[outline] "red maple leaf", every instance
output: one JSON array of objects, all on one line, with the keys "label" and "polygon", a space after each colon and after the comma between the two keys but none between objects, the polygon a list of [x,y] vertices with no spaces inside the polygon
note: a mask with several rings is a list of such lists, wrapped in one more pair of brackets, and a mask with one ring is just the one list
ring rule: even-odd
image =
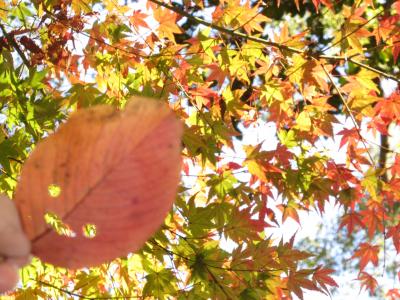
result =
[{"label": "red maple leaf", "polygon": [[325,292],[329,293],[329,291],[327,285],[339,287],[335,280],[331,277],[331,273],[335,272],[334,271],[334,270],[326,268],[325,269],[320,266],[319,266],[314,273],[312,278],[314,283],[318,283]]},{"label": "red maple leaf", "polygon": [[342,220],[340,224],[339,229],[345,226],[347,227],[347,230],[349,234],[352,233],[353,229],[354,229],[355,225],[360,225],[358,226],[364,227],[359,214],[355,212],[350,212],[342,217]]},{"label": "red maple leaf", "polygon": [[377,115],[368,123],[367,127],[372,130],[373,134],[375,135],[377,131],[383,135],[388,135],[388,126],[389,124],[383,120],[382,120],[381,116]]},{"label": "red maple leaf", "polygon": [[400,290],[398,289],[394,288],[387,291],[389,292],[386,293],[386,297],[390,300],[396,300],[400,299]]},{"label": "red maple leaf", "polygon": [[394,246],[395,246],[397,253],[400,253],[400,224],[396,225],[398,226],[393,226],[388,228],[387,234],[387,238],[392,238]]},{"label": "red maple leaf", "polygon": [[211,71],[207,79],[207,81],[211,81],[216,80],[219,86],[222,86],[223,82],[224,83],[226,76],[230,75],[229,74],[227,71],[223,71],[216,63],[214,63],[207,66],[210,70]]},{"label": "red maple leaf", "polygon": [[378,116],[379,114],[383,121],[387,123],[394,121],[400,122],[400,92],[398,91],[394,91],[389,98],[378,101],[375,107],[375,111]]},{"label": "red maple leaf", "polygon": [[378,266],[378,260],[379,246],[375,245],[372,245],[368,243],[361,243],[361,244],[358,249],[352,257],[353,258],[357,257],[360,258],[360,270],[363,270],[369,262],[372,262],[374,266]]},{"label": "red maple leaf", "polygon": [[233,170],[235,170],[243,168],[243,166],[237,163],[233,162],[229,162],[227,165],[228,169]]},{"label": "red maple leaf", "polygon": [[400,155],[398,154],[396,154],[394,164],[391,166],[390,171],[391,169],[391,173],[393,177],[397,175],[400,176]]},{"label": "red maple leaf", "polygon": [[392,52],[394,62],[396,65],[400,52],[400,35],[398,35],[398,39],[393,41],[393,45]]},{"label": "red maple leaf", "polygon": [[343,147],[346,143],[348,143],[352,145],[356,145],[359,140],[360,140],[360,136],[358,131],[357,128],[347,129],[346,128],[339,132],[338,131],[338,135],[342,135],[342,136],[339,149]]},{"label": "red maple leaf", "polygon": [[375,291],[378,285],[378,283],[376,279],[372,276],[366,272],[360,272],[360,273],[357,279],[361,281],[361,289],[364,288],[368,290],[373,294]]},{"label": "red maple leaf", "polygon": [[274,152],[275,155],[280,164],[285,167],[289,167],[290,165],[290,161],[294,156],[292,152],[290,152],[286,146],[279,143],[277,146],[276,150]]},{"label": "red maple leaf", "polygon": [[360,213],[363,217],[362,221],[364,225],[364,227],[368,229],[368,236],[372,239],[376,231],[377,230],[381,232],[383,231],[383,225],[382,220],[384,216],[384,212],[379,208],[375,208],[377,209],[368,209],[364,210]]}]

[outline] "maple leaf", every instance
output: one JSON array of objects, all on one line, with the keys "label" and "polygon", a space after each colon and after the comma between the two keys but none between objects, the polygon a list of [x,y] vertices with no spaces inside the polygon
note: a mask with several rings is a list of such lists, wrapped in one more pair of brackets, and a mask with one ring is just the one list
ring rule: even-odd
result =
[{"label": "maple leaf", "polygon": [[348,103],[349,107],[354,110],[359,109],[365,109],[370,107],[373,103],[377,102],[380,98],[372,94],[364,95],[366,94],[359,94],[355,91],[363,90],[359,88],[350,93]]},{"label": "maple leaf", "polygon": [[324,268],[320,265],[315,271],[312,277],[314,283],[318,283],[325,292],[329,294],[329,291],[327,285],[338,287],[338,285],[334,279],[332,279],[330,275],[335,271],[331,269]]},{"label": "maple leaf", "polygon": [[395,246],[397,253],[400,253],[400,224],[397,224],[399,225],[389,227],[387,231],[387,238],[392,238],[394,246]]},{"label": "maple leaf", "polygon": [[257,176],[257,178],[264,182],[268,182],[268,180],[266,176],[266,172],[265,168],[256,160],[252,159],[250,160],[246,160],[244,163],[245,167],[246,165],[250,173],[256,176]]},{"label": "maple leaf", "polygon": [[400,155],[398,154],[396,154],[393,165],[390,168],[390,173],[391,173],[393,177],[398,176],[400,176]]},{"label": "maple leaf", "polygon": [[394,63],[397,63],[398,58],[400,54],[400,35],[397,40],[393,42],[394,44],[392,48],[392,51]]},{"label": "maple leaf", "polygon": [[213,103],[218,101],[219,100],[219,96],[217,92],[212,89],[205,86],[199,86],[194,89],[190,90],[189,93],[194,96],[196,102],[199,108],[201,109],[203,105],[209,108],[211,105],[211,100]]},{"label": "maple leaf", "polygon": [[145,20],[148,16],[147,14],[142,12],[139,10],[134,10],[132,14],[129,18],[130,23],[137,29],[140,27],[146,28],[150,28],[148,24]]},{"label": "maple leaf", "polygon": [[[259,13],[259,3],[251,7],[249,2],[245,2],[240,5],[238,1],[228,1],[228,5],[224,8],[224,13],[222,16],[221,21],[223,21],[224,25],[229,26],[235,28],[243,28],[247,34],[251,34],[254,31],[262,32],[263,28],[259,23],[271,21],[270,19],[263,14]],[[218,19],[217,14],[221,13],[215,10],[214,15]]]},{"label": "maple leaf", "polygon": [[298,214],[296,205],[292,202],[291,201],[288,205],[284,205],[282,204],[277,206],[277,207],[282,213],[282,221],[285,222],[288,217],[292,218],[294,220],[299,224],[300,224],[300,219]]},{"label": "maple leaf", "polygon": [[388,297],[389,300],[396,300],[400,299],[400,290],[396,288],[393,288],[388,290],[385,296]]},{"label": "maple leaf", "polygon": [[361,165],[371,165],[371,161],[368,160],[365,156],[366,152],[367,154],[369,150],[364,147],[358,148],[353,144],[349,144],[347,149],[348,157],[351,163],[358,171],[362,172],[362,168]]},{"label": "maple leaf", "polygon": [[345,226],[347,227],[347,230],[350,235],[353,231],[356,225],[359,225],[360,227],[364,227],[364,225],[362,221],[361,220],[359,213],[355,212],[351,212],[346,214],[342,217],[342,220],[340,224],[339,229]]},{"label": "maple leaf", "polygon": [[76,0],[72,0],[71,6],[72,8],[77,14],[81,14],[83,12],[87,13],[91,12],[91,7],[85,2],[87,1]]},{"label": "maple leaf", "polygon": [[294,154],[288,150],[288,148],[284,145],[280,143],[277,146],[276,150],[274,151],[274,155],[275,155],[280,163],[283,167],[289,167],[290,165],[290,161],[294,156]]},{"label": "maple leaf", "polygon": [[296,128],[303,131],[308,131],[311,129],[312,125],[312,121],[310,117],[310,113],[306,111],[304,111],[300,113],[296,119]]},{"label": "maple leaf", "polygon": [[303,63],[300,65],[298,65],[298,71],[294,72],[299,72],[303,71],[303,72],[300,80],[305,88],[306,85],[313,86],[318,86],[321,90],[325,91],[329,91],[329,84],[328,86],[329,79],[325,71],[326,69],[329,73],[333,68],[333,66],[327,64],[322,66],[321,64],[313,60],[304,60],[296,63]]},{"label": "maple leaf", "polygon": [[290,81],[299,85],[300,86],[302,86],[302,82],[304,77],[305,77],[306,67],[309,63],[302,55],[296,54],[292,56],[292,62],[291,66],[287,71],[287,75]]},{"label": "maple leaf", "polygon": [[361,272],[366,266],[371,261],[374,266],[378,266],[378,260],[379,246],[375,245],[372,245],[368,243],[361,243],[358,249],[354,254],[352,258],[356,258],[354,257],[360,258],[360,268]]},{"label": "maple leaf", "polygon": [[154,12],[154,17],[159,23],[158,31],[161,38],[168,38],[170,41],[175,42],[174,32],[175,33],[180,33],[182,32],[181,28],[177,25],[177,23],[179,16],[175,13],[169,10],[157,8]]},{"label": "maple leaf", "polygon": [[394,120],[398,123],[400,122],[400,93],[396,91],[391,94],[389,98],[378,101],[375,107],[376,114],[378,115],[387,123]]},{"label": "maple leaf", "polygon": [[382,210],[376,209],[368,209],[366,210],[365,210],[360,213],[363,217],[362,222],[363,223],[365,228],[367,228],[369,238],[372,239],[377,229],[381,232],[384,230],[382,221],[384,216]]},{"label": "maple leaf", "polygon": [[[279,43],[288,46],[296,48],[303,48],[308,44],[310,44],[304,38],[306,34],[305,32],[301,32],[297,34],[293,35],[289,35],[289,29],[288,24],[287,22],[283,22],[283,24],[280,29],[279,34],[274,34],[274,40]],[[296,4],[298,0],[295,0]],[[296,56],[298,55],[293,55]]]},{"label": "maple leaf", "polygon": [[361,185],[370,195],[373,199],[376,199],[377,197],[378,185],[379,182],[378,177],[374,168],[370,168],[364,173],[364,177],[361,181]]},{"label": "maple leaf", "polygon": [[368,90],[372,90],[376,92],[379,92],[379,89],[376,84],[373,80],[377,78],[379,76],[376,73],[368,70],[362,69],[358,74],[354,76],[354,79],[359,82],[361,86]]},{"label": "maple leaf", "polygon": [[378,284],[377,280],[372,276],[366,272],[360,272],[360,273],[357,279],[361,281],[361,289],[364,288],[367,290],[369,290],[373,295],[378,285]]},{"label": "maple leaf", "polygon": [[350,143],[348,144],[355,145],[360,140],[360,136],[357,128],[353,128],[349,129],[346,128],[337,133],[339,134],[337,135],[342,135],[342,136],[339,148],[342,148],[345,144]]},{"label": "maple leaf", "polygon": [[296,295],[298,297],[303,300],[303,292],[301,288],[305,288],[310,290],[314,290],[318,291],[319,290],[317,286],[316,286],[314,282],[307,278],[310,274],[310,270],[301,270],[294,272],[292,271],[287,278],[287,285],[289,289],[293,291]]},{"label": "maple leaf", "polygon": [[229,162],[227,165],[228,168],[232,170],[235,170],[243,168],[243,166],[235,162]]},{"label": "maple leaf", "polygon": [[260,25],[260,23],[265,22],[270,22],[271,20],[266,16],[258,11],[258,5],[255,5],[248,13],[242,15],[246,15],[246,19],[243,19],[244,23],[243,27],[245,31],[249,34],[250,34],[254,31],[263,32],[264,28]]},{"label": "maple leaf", "polygon": [[388,126],[389,124],[383,120],[382,120],[381,116],[377,115],[379,116],[375,116],[368,125],[367,127],[370,129],[372,129],[374,135],[376,134],[376,130],[377,131],[383,135],[387,136],[389,134],[388,130]]},{"label": "maple leaf", "polygon": [[221,87],[224,82],[227,75],[228,77],[228,73],[227,71],[223,71],[218,65],[214,63],[207,66],[210,70],[211,71],[207,79],[207,81],[211,81],[216,80]]}]

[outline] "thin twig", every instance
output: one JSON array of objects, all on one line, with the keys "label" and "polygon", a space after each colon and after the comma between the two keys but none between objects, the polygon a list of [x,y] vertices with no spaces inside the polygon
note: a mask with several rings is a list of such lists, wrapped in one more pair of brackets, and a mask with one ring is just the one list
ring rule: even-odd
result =
[{"label": "thin twig", "polygon": [[[280,269],[272,268],[249,269],[241,269],[226,267],[222,267],[210,264],[203,262],[206,267],[222,270],[224,271],[239,272],[256,272],[261,273],[271,271],[280,271]],[[160,248],[166,252],[167,254],[171,254],[183,259],[183,260],[194,263],[195,261],[196,260],[192,259],[180,254],[166,248],[153,239],[149,241],[154,245]],[[270,274],[268,275],[272,276],[276,275]]]},{"label": "thin twig", "polygon": [[345,35],[337,41],[331,45],[326,47],[321,51],[324,52],[330,49],[340,43],[345,39],[352,35],[361,29],[375,19],[382,13],[386,10],[384,9],[383,9],[380,11],[368,20],[365,22],[356,27],[356,28]]},{"label": "thin twig", "polygon": [[161,1],[155,0],[148,0],[154,3],[167,9],[173,11],[182,16],[186,17],[191,20],[199,24],[201,24],[227,34],[238,37],[264,44],[268,46],[275,47],[281,50],[286,50],[295,53],[304,53],[304,51],[296,48],[291,47],[264,39],[256,37],[241,33],[241,32],[234,29],[230,29],[208,22],[201,18],[192,15],[182,10],[177,7],[169,5]]},{"label": "thin twig", "polygon": [[370,152],[366,142],[361,134],[361,131],[351,110],[343,96],[339,88],[334,81],[330,74],[325,67],[323,63],[321,65],[325,73],[335,89],[337,91],[338,95],[346,109],[349,114],[353,124],[354,125],[356,129],[360,139],[364,146],[365,150],[366,150],[372,165],[375,167],[374,160]]},{"label": "thin twig", "polygon": [[[282,51],[286,51],[294,53],[306,55],[305,56],[306,59],[324,59],[336,61],[348,61],[350,57],[344,56],[327,55],[316,53],[312,53],[306,50],[299,49],[282,44],[270,41],[263,38],[253,36],[245,34],[235,29],[230,29],[214,24],[203,19],[192,15],[182,10],[177,7],[169,5],[161,1],[157,0],[148,0],[151,2],[163,7],[189,19],[199,24],[201,24],[214,29],[218,31],[229,35],[234,36],[259,43],[268,46],[277,48]],[[360,66],[385,77],[396,81],[400,83],[400,78],[395,77],[394,75],[388,74],[378,69],[374,68],[353,60],[350,60],[354,63]],[[366,23],[377,17],[376,15]],[[350,33],[352,34],[360,29],[358,29]],[[357,56],[358,54],[353,55]]]},{"label": "thin twig", "polygon": [[0,28],[3,34],[6,38],[8,43],[10,43],[17,52],[18,54],[21,58],[24,64],[29,68],[31,67],[30,63],[23,52],[19,46],[15,41],[13,37],[11,37],[9,33],[8,33],[3,25],[3,24],[0,23]]},{"label": "thin twig", "polygon": [[363,68],[371,71],[378,74],[383,76],[387,78],[395,81],[399,83],[400,83],[400,78],[397,77],[391,74],[386,73],[382,71],[367,65],[357,61],[351,58],[347,60]]},{"label": "thin twig", "polygon": [[211,270],[207,267],[206,268],[206,269],[209,274],[215,283],[220,289],[227,298],[228,299],[230,299],[231,298],[228,293],[223,286],[216,277]]},{"label": "thin twig", "polygon": [[11,175],[2,168],[0,168],[0,172],[2,173],[11,179],[17,182],[18,180]]}]

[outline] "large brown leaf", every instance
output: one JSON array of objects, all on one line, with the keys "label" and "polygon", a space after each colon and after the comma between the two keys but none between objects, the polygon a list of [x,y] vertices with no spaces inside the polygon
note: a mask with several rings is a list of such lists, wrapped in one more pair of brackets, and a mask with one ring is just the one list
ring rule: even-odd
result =
[{"label": "large brown leaf", "polygon": [[[32,242],[33,254],[45,261],[58,266],[73,268],[97,265],[139,249],[144,243],[161,225],[174,200],[180,175],[180,149],[181,125],[167,107],[155,101],[144,98],[136,98],[131,101],[123,111],[118,111],[109,106],[98,106],[74,113],[66,123],[60,126],[59,130],[39,144],[25,163],[15,197],[25,230]],[[56,213],[76,234],[75,238],[57,234],[44,220],[45,213]],[[96,232],[95,238],[88,238],[83,234],[82,227],[86,224],[95,224]],[[59,187],[61,191],[57,197],[51,196],[49,192],[49,186]]]}]

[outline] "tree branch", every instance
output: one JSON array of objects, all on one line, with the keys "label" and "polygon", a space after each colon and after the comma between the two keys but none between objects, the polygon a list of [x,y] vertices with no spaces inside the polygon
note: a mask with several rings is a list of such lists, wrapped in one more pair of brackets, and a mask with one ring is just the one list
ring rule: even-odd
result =
[{"label": "tree branch", "polygon": [[372,165],[375,166],[373,157],[372,156],[370,152],[366,142],[361,134],[361,131],[351,110],[343,96],[343,95],[339,88],[334,81],[331,75],[327,70],[324,65],[325,64],[321,64],[322,67],[325,73],[332,84],[335,90],[337,91],[338,95],[346,109],[349,114],[352,121],[357,131],[359,137],[364,146]]},{"label": "tree branch", "polygon": [[224,287],[219,281],[213,273],[207,266],[206,269],[209,274],[215,283],[227,298],[228,299],[230,299],[231,298],[227,291],[226,291]]},{"label": "tree branch", "polygon": [[371,71],[378,74],[383,76],[387,78],[395,81],[399,83],[400,83],[400,78],[397,77],[391,74],[388,74],[382,71],[364,64],[355,60],[351,58],[347,60],[363,68]]},{"label": "tree branch", "polygon": [[386,10],[384,9],[382,9],[376,14],[365,22],[356,27],[355,29],[346,34],[340,39],[331,45],[328,46],[323,49],[322,52],[324,52],[330,49],[340,43],[345,39],[347,38],[356,32],[361,29],[375,19],[382,13]]},{"label": "tree branch", "polygon": [[[250,272],[261,273],[271,271],[278,271],[276,270],[282,271],[282,270],[274,268],[263,268],[255,270],[253,269],[240,269],[227,267],[223,267],[217,266],[204,262],[204,265],[210,268],[216,269],[233,272]],[[174,255],[181,258],[186,261],[191,262],[195,262],[195,260],[182,255],[178,253],[172,251],[166,248],[161,245],[156,241],[153,238],[149,241],[154,245],[165,251],[166,253],[170,255]],[[272,276],[276,276],[271,274],[270,274]]]},{"label": "tree branch", "polygon": [[24,64],[29,68],[31,67],[30,63],[26,57],[24,53],[19,46],[15,41],[13,37],[8,33],[3,25],[3,24],[0,23],[0,28],[4,36],[7,40],[17,52],[18,54],[21,58]]},{"label": "tree branch", "polygon": [[[267,46],[274,47],[282,51],[286,51],[294,53],[306,55],[305,56],[306,59],[324,59],[336,61],[350,61],[355,64],[363,68],[367,69],[380,75],[393,80],[400,83],[400,79],[393,75],[385,73],[385,72],[356,61],[351,58],[344,56],[327,55],[316,53],[310,53],[306,50],[299,49],[288,46],[261,38],[245,34],[241,32],[236,29],[228,29],[223,27],[204,20],[204,19],[194,16],[182,10],[177,7],[170,5],[158,0],[148,0],[151,2],[163,7],[189,19],[197,23],[197,24],[201,24],[214,29],[222,33],[252,41],[262,44]],[[379,15],[384,9],[375,16],[362,25],[364,26]],[[357,28],[352,34],[360,28]]]},{"label": "tree branch", "polygon": [[201,24],[219,31],[220,32],[230,35],[242,38],[263,44],[268,46],[275,47],[279,49],[301,54],[306,52],[305,51],[278,43],[274,42],[261,38],[248,35],[240,32],[240,31],[232,29],[228,29],[218,25],[208,22],[201,18],[192,15],[174,6],[169,5],[161,1],[157,0],[148,0],[151,2],[163,7],[189,19],[199,24]]}]

